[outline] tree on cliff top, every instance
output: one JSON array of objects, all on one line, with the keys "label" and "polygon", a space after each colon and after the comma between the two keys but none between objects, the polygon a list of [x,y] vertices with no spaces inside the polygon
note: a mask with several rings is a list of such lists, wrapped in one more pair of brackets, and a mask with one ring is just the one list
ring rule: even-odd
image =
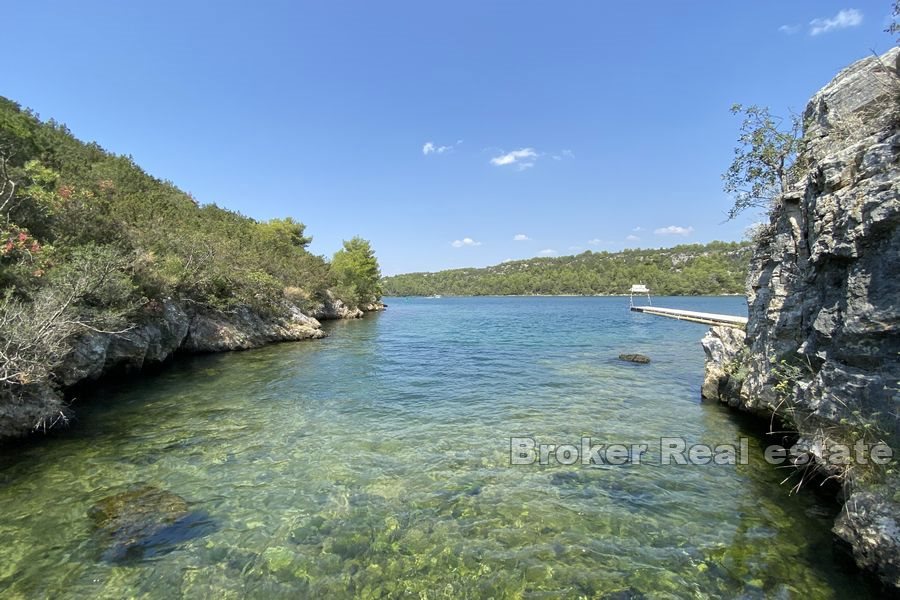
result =
[{"label": "tree on cliff top", "polygon": [[[900,23],[898,23],[898,17],[900,17],[900,0],[895,0],[893,4],[892,12],[891,17],[891,22],[885,30],[885,32],[892,34],[896,34],[900,35]],[[898,42],[900,42],[900,38],[898,38]]]},{"label": "tree on cliff top", "polygon": [[369,241],[357,236],[343,243],[343,248],[334,254],[331,265],[331,269],[335,282],[334,289],[339,298],[349,305],[356,306],[377,301],[381,297],[380,276],[380,268]]},{"label": "tree on cliff top", "polygon": [[734,159],[728,170],[723,175],[725,192],[734,197],[735,202],[728,214],[729,219],[733,219],[746,209],[756,207],[770,209],[777,198],[791,187],[797,180],[801,169],[797,161],[801,143],[802,125],[799,116],[793,115],[787,120],[771,115],[768,108],[755,106],[744,107],[738,103],[731,107],[731,113],[744,115]]}]

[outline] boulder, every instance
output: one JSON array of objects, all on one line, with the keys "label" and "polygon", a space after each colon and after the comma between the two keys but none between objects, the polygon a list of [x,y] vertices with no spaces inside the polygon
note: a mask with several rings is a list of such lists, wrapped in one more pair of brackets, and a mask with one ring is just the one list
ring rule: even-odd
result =
[{"label": "boulder", "polygon": [[652,361],[650,358],[644,355],[635,353],[630,353],[628,354],[621,354],[617,357],[621,360],[634,363],[641,364],[648,364]]}]

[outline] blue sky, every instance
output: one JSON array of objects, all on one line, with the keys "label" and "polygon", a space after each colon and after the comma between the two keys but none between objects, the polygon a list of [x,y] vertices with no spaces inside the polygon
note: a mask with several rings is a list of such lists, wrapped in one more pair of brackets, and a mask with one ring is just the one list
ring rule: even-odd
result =
[{"label": "blue sky", "polygon": [[0,93],[68,125],[79,138],[96,141],[112,152],[129,154],[152,175],[171,180],[202,202],[213,202],[259,219],[291,215],[307,224],[316,253],[329,255],[356,233],[373,241],[385,274],[491,264],[531,256],[739,239],[756,215],[724,223],[729,200],[722,192],[720,176],[730,162],[739,122],[728,110],[732,103],[769,105],[775,112],[802,111],[809,96],[852,61],[890,48],[894,39],[883,31],[891,7],[889,1],[617,2],[604,1],[304,2],[47,2],[10,2],[4,9],[4,65]]}]

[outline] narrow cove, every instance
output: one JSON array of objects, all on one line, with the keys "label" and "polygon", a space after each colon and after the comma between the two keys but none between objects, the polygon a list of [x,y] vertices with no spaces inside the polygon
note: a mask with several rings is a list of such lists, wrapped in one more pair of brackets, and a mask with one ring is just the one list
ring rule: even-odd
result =
[{"label": "narrow cove", "polygon": [[[626,298],[388,298],[389,311],[360,320],[328,323],[325,340],[274,345],[253,351],[182,358],[159,373],[105,386],[78,400],[78,425],[0,459],[0,587],[12,597],[116,597],[172,591],[187,597],[365,597],[394,596],[531,598],[548,597],[601,597],[618,593],[650,597],[864,597],[864,583],[832,559],[830,524],[838,507],[809,491],[791,496],[781,473],[762,459],[763,438],[722,407],[698,400],[704,361],[699,341],[706,327],[629,313]],[[528,435],[542,442],[569,443],[588,435],[597,442],[649,445],[651,455],[662,437],[681,437],[688,443],[735,444],[747,437],[751,455],[748,465],[510,465],[510,438]],[[123,558],[109,553],[110,539],[100,536],[88,513],[104,498],[144,486],[184,498],[192,518],[178,522],[175,533]],[[746,309],[743,297],[666,298],[667,305],[735,315]],[[649,365],[636,365],[616,359],[624,351],[652,356]]]}]

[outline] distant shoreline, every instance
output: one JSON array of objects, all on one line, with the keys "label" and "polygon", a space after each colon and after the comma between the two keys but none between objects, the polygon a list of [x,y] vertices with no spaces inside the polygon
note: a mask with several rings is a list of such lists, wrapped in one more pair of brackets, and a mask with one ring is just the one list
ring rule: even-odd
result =
[{"label": "distant shoreline", "polygon": [[[382,297],[391,298],[417,298],[432,299],[455,298],[477,298],[481,297],[500,298],[557,297],[594,298],[598,297],[628,298],[631,294],[502,294],[471,294],[465,295],[443,294],[439,297],[435,297],[430,295],[396,295],[386,294]],[[746,294],[732,293],[723,293],[721,294],[668,295],[652,296],[650,298],[691,298],[714,297],[746,297]],[[644,297],[635,295],[635,298]]]}]

